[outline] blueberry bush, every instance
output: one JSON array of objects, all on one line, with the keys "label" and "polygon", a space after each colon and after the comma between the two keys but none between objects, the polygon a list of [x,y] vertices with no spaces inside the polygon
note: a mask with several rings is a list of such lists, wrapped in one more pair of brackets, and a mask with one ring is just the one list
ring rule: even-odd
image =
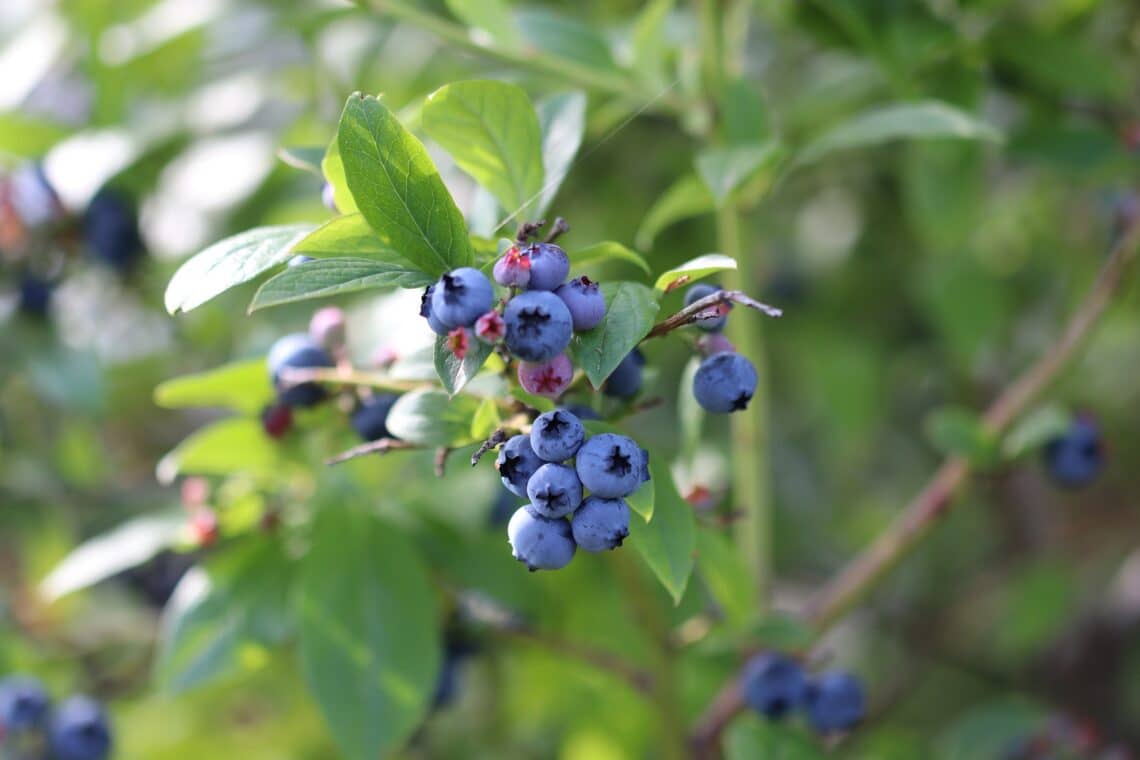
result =
[{"label": "blueberry bush", "polygon": [[131,1],[0,8],[0,56],[14,83],[0,92],[0,614],[0,758],[15,760],[223,757],[898,758],[1132,757],[1140,748],[1140,514],[1135,507],[1137,305],[1129,290],[1140,242],[1140,9],[1128,1],[892,0],[859,3],[714,0],[523,5],[496,0],[363,0],[353,3]]}]

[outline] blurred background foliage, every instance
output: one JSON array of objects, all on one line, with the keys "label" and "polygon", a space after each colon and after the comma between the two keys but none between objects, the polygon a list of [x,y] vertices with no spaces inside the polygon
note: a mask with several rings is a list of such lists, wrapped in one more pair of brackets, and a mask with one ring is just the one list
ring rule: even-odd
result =
[{"label": "blurred background foliage", "polygon": [[[59,690],[84,689],[110,702],[122,758],[326,758],[338,753],[289,655],[289,630],[231,646],[217,676],[192,689],[165,679],[154,645],[170,583],[190,561],[206,562],[216,578],[242,571],[232,554],[170,556],[51,604],[39,584],[74,545],[143,514],[182,550],[191,545],[180,488],[155,478],[156,462],[216,413],[163,410],[152,402],[153,387],[171,377],[262,354],[276,337],[308,322],[307,305],[244,313],[252,289],[243,288],[174,321],[161,308],[164,285],[181,260],[218,238],[253,226],[326,218],[319,178],[277,160],[279,146],[326,146],[347,92],[379,92],[413,124],[425,94],[456,78],[501,78],[521,84],[536,98],[573,87],[554,75],[465,51],[416,26],[336,2],[8,0],[0,7],[0,147],[8,170],[36,159],[71,215],[80,215],[100,188],[112,187],[136,203],[148,256],[125,277],[83,256],[70,258],[46,320],[19,313],[14,271],[0,270],[0,670],[33,672]],[[1140,8],[1131,0],[791,0],[753,4],[745,70],[775,132],[800,142],[872,104],[937,97],[1003,129],[1006,142],[895,144],[831,156],[792,174],[746,215],[748,249],[761,274],[750,290],[786,311],[765,329],[770,349],[777,609],[789,611],[878,532],[925,480],[943,456],[923,422],[944,407],[980,408],[1048,343],[1093,277],[1140,181]],[[1051,486],[1033,455],[978,477],[960,508],[860,611],[829,635],[825,650],[866,679],[874,699],[869,724],[835,751],[856,758],[997,758],[1027,738],[1055,731],[1140,747],[1140,389],[1140,303],[1130,287],[1054,394],[1060,407],[1096,415],[1111,446],[1107,467],[1095,486],[1072,494]],[[698,581],[677,609],[633,568],[617,586],[599,563],[579,562],[557,574],[528,576],[512,565],[500,527],[488,524],[496,490],[489,467],[432,480],[430,453],[357,460],[336,476],[347,494],[402,522],[445,578],[465,578],[560,638],[588,641],[641,664],[653,664],[641,619],[664,615],[671,626],[694,618],[704,605]],[[657,738],[652,708],[614,676],[508,637],[485,632],[462,664],[456,698],[431,716],[401,757],[650,757]],[[705,112],[681,113],[687,132],[662,115],[664,101],[588,89],[588,136],[554,208],[571,223],[576,246],[607,239],[638,246],[659,270],[715,248],[712,218],[694,215],[654,231],[641,227],[647,211],[692,165]],[[640,2],[549,2],[520,12],[520,32],[601,67],[627,67]],[[408,297],[347,299],[356,356],[405,346]],[[647,350],[665,403],[632,423],[637,436],[676,450],[676,382],[687,356],[667,341]],[[666,11],[660,52],[671,75],[646,90],[685,98],[694,86],[696,27],[686,5]],[[732,666],[733,643],[703,641],[679,664],[685,715],[695,717]],[[691,472],[677,473],[680,486],[725,490],[727,431],[714,424]],[[283,499],[312,490],[323,454],[351,435],[301,442]],[[257,521],[233,505],[266,497],[229,481],[222,529],[237,535]],[[768,727],[744,717],[730,731],[729,754],[749,758]],[[237,598],[229,613],[267,616],[258,624],[273,630],[275,609],[246,610]],[[441,153],[440,168],[462,193],[462,179]],[[619,261],[598,276],[630,276]],[[451,15],[442,3],[421,4],[442,18]]]}]

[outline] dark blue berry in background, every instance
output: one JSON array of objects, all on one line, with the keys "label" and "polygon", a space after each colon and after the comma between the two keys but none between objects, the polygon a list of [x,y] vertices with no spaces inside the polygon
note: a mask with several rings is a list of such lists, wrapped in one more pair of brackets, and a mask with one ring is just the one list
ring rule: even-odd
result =
[{"label": "dark blue berry in background", "polygon": [[533,451],[529,435],[516,435],[507,441],[500,449],[495,465],[504,486],[512,493],[520,497],[527,497],[527,484],[532,476],[544,463]]},{"label": "dark blue berry in background", "polygon": [[579,418],[566,409],[557,409],[540,415],[534,422],[530,433],[532,449],[542,460],[549,462],[562,462],[573,457],[585,440],[585,430]]},{"label": "dark blue berry in background", "polygon": [[604,394],[613,398],[629,399],[635,397],[642,387],[643,375],[644,357],[638,349],[634,349],[631,353],[627,354],[604,382],[602,388]]},{"label": "dark blue berry in background", "polygon": [[1068,431],[1063,435],[1051,440],[1044,445],[1043,454],[1046,468],[1052,480],[1063,487],[1078,488],[1090,484],[1097,476],[1103,467],[1105,455],[1101,431],[1096,422],[1088,417],[1081,417],[1074,421]]},{"label": "dark blue berry in background", "polygon": [[604,297],[598,285],[585,276],[581,276],[568,281],[557,288],[554,292],[566,305],[572,317],[574,331],[583,331],[591,329],[600,324],[606,314],[606,306]]},{"label": "dark blue berry in background", "polygon": [[133,203],[126,196],[115,190],[102,189],[93,197],[84,214],[83,221],[84,237],[92,256],[121,273],[129,271],[142,255],[144,250],[136,213]]},{"label": "dark blue berry in background", "polygon": [[[719,292],[721,288],[710,284],[699,283],[692,286],[686,291],[684,299],[684,306],[688,306],[701,299]],[[722,330],[727,321],[727,314],[716,317],[698,320],[694,324],[701,329],[709,332]]]},{"label": "dark blue berry in background", "polygon": [[506,326],[505,341],[507,347],[513,355],[528,362],[545,362],[560,354],[568,345],[572,336],[572,318],[565,304],[552,293],[540,291],[529,291],[513,297],[504,310],[503,318]]},{"label": "dark blue berry in background", "polygon": [[529,290],[552,291],[558,288],[567,278],[570,268],[569,258],[565,252],[560,246],[550,243],[536,243],[524,248],[530,260],[530,278],[527,286]]},{"label": "dark blue berry in background", "polygon": [[149,605],[156,609],[162,609],[173,594],[179,582],[196,560],[195,555],[164,550],[145,563],[125,571],[121,577],[128,586],[142,596]]},{"label": "dark blue berry in background", "polygon": [[797,709],[803,704],[807,689],[807,678],[799,663],[782,655],[770,653],[753,656],[742,669],[739,685],[744,702],[755,711],[769,718],[778,719]]},{"label": "dark blue berry in background", "polygon": [[394,394],[376,394],[361,404],[351,417],[351,424],[355,432],[365,441],[373,441],[392,437],[386,426],[386,422],[391,409],[399,397]]},{"label": "dark blue berry in background", "polygon": [[605,498],[625,497],[636,491],[642,482],[644,456],[640,447],[631,439],[623,435],[604,433],[589,438],[579,450],[575,461],[577,473],[582,483],[593,495]]},{"label": "dark blue berry in background", "polygon": [[36,730],[41,728],[45,725],[50,705],[50,700],[42,684],[36,679],[29,676],[14,675],[4,678],[0,683],[0,736]]},{"label": "dark blue berry in background", "polygon": [[471,326],[482,315],[491,309],[494,302],[494,290],[488,278],[481,271],[468,267],[464,267],[445,273],[433,287],[431,294],[430,318],[434,317],[440,323],[450,328]]},{"label": "dark blue berry in background", "polygon": [[836,671],[819,675],[809,683],[805,696],[805,705],[809,723],[817,731],[823,734],[846,731],[853,728],[864,718],[866,709],[864,692],[858,679],[846,672]]},{"label": "dark blue berry in background", "polygon": [[48,281],[26,274],[21,280],[20,285],[18,303],[18,308],[20,312],[30,317],[41,318],[46,317],[50,309],[53,290],[53,285]]},{"label": "dark blue berry in background", "polygon": [[622,499],[607,499],[592,495],[585,500],[574,514],[571,524],[573,538],[578,546],[589,552],[600,552],[617,548],[629,534],[629,525],[630,515],[627,503]]},{"label": "dark blue berry in background", "polygon": [[488,522],[491,527],[502,527],[506,526],[512,515],[523,505],[519,498],[509,491],[505,490],[499,490],[495,501],[488,516]]},{"label": "dark blue berry in background", "polygon": [[564,407],[568,412],[573,414],[581,420],[602,420],[601,415],[591,407],[584,404],[569,404]]},{"label": "dark blue berry in background", "polygon": [[702,361],[694,376],[693,385],[694,396],[702,408],[713,413],[729,413],[746,409],[755,392],[758,380],[758,376],[755,367],[746,357],[734,352],[723,352],[711,356]]},{"label": "dark blue berry in background", "polygon": [[267,363],[273,384],[277,390],[281,402],[290,406],[306,407],[315,405],[324,399],[326,395],[324,388],[316,382],[305,382],[286,388],[280,376],[281,371],[286,368],[317,368],[335,366],[332,358],[305,333],[286,335],[274,343],[268,354]]},{"label": "dark blue berry in background", "polygon": [[527,486],[527,495],[530,502],[528,508],[536,515],[548,518],[561,518],[569,515],[582,503],[582,485],[573,468],[560,464],[548,463],[540,467],[529,480]]},{"label": "dark blue berry in background", "polygon": [[421,298],[420,316],[426,319],[430,328],[436,335],[443,336],[447,335],[449,331],[448,327],[434,315],[432,308],[432,301],[435,285],[430,285],[425,290]]},{"label": "dark blue berry in background", "polygon": [[508,539],[513,551],[513,556],[528,567],[531,571],[542,569],[552,570],[564,567],[572,560],[576,550],[576,546],[572,537],[570,523],[564,519],[551,519],[535,515],[525,506],[515,512],[508,524]]},{"label": "dark blue berry in background", "polygon": [[111,747],[111,731],[105,714],[100,704],[85,696],[73,696],[61,703],[52,715],[49,730],[49,744],[53,760],[103,760],[109,756]]}]

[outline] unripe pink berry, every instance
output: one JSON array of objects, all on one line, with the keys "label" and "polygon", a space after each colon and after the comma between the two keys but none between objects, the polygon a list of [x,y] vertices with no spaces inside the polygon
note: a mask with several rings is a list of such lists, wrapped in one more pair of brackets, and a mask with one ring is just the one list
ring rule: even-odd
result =
[{"label": "unripe pink berry", "polygon": [[494,344],[502,340],[505,334],[505,323],[501,315],[496,311],[492,310],[479,317],[475,324],[475,333],[478,338],[487,343]]},{"label": "unripe pink berry", "polygon": [[328,351],[334,353],[344,347],[346,339],[346,316],[343,310],[337,307],[325,307],[315,312],[310,320],[309,331],[310,337],[319,345]]},{"label": "unripe pink berry", "polygon": [[219,527],[217,518],[213,510],[206,508],[201,508],[191,517],[190,528],[194,543],[202,547],[208,547],[216,543],[219,536]]},{"label": "unripe pink berry", "polygon": [[573,366],[569,358],[564,354],[559,354],[547,361],[535,363],[521,361],[518,368],[518,379],[524,390],[530,393],[550,398],[557,398],[568,388],[573,378]]},{"label": "unripe pink berry", "polygon": [[698,349],[705,356],[710,356],[717,353],[726,352],[736,352],[735,346],[721,333],[707,333],[699,338],[697,342]]},{"label": "unripe pink berry", "polygon": [[525,252],[520,250],[518,246],[512,246],[506,252],[495,264],[493,268],[493,276],[496,282],[502,286],[524,288],[528,285],[531,275],[531,264],[529,255]]}]

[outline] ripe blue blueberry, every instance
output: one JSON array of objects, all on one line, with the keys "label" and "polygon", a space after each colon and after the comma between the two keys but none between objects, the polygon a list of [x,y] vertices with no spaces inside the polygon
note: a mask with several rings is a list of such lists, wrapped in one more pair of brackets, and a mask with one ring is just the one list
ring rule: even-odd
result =
[{"label": "ripe blue blueberry", "polygon": [[713,355],[703,360],[694,376],[693,385],[693,393],[701,407],[712,413],[728,413],[746,409],[755,392],[758,380],[757,372],[753,364],[745,357],[737,353],[725,352]]},{"label": "ripe blue blueberry", "polygon": [[566,566],[572,559],[576,550],[569,522],[564,519],[551,519],[534,515],[528,508],[524,507],[516,511],[508,525],[508,538],[515,558],[526,564],[531,571],[542,569],[554,570]]},{"label": "ripe blue blueberry", "polygon": [[634,349],[631,353],[626,355],[604,382],[602,390],[605,395],[616,398],[628,399],[635,397],[642,387],[644,358],[639,349]]},{"label": "ripe blue blueberry", "polygon": [[19,292],[18,307],[20,312],[30,317],[41,318],[47,316],[50,308],[53,291],[53,286],[50,282],[31,275],[26,275],[21,279]]},{"label": "ripe blue blueberry", "polygon": [[394,394],[376,394],[362,404],[351,416],[351,424],[355,432],[365,441],[373,441],[392,437],[386,426],[386,422],[391,409],[399,397]]},{"label": "ripe blue blueberry", "polygon": [[812,680],[806,688],[805,703],[808,720],[814,729],[822,734],[847,731],[855,727],[865,716],[866,702],[862,686],[857,678],[846,672],[836,671],[823,674]]},{"label": "ripe blue blueberry", "polygon": [[556,409],[541,415],[533,422],[531,433],[531,444],[534,451],[542,460],[549,462],[561,462],[573,457],[585,440],[585,430],[580,420],[572,413],[565,409]]},{"label": "ripe blue blueberry", "polygon": [[760,714],[770,718],[780,718],[802,705],[807,691],[807,679],[801,666],[793,660],[778,654],[764,653],[752,657],[746,664],[741,673],[739,685],[744,702]]},{"label": "ripe blue blueberry", "polygon": [[504,485],[511,493],[521,497],[527,496],[527,483],[534,474],[544,463],[533,451],[529,436],[520,434],[513,437],[506,442],[499,451],[495,465]]},{"label": "ripe blue blueberry", "polygon": [[529,508],[537,515],[548,518],[561,518],[569,515],[582,503],[582,485],[573,468],[561,464],[547,463],[540,467],[529,480],[527,486],[527,495],[530,500]]},{"label": "ripe blue blueberry", "polygon": [[332,367],[334,363],[330,356],[305,333],[286,335],[274,343],[269,352],[267,362],[272,381],[278,392],[280,401],[290,406],[313,406],[325,398],[325,389],[315,382],[303,382],[287,388],[281,376],[282,369],[291,368],[309,368]]},{"label": "ripe blue blueberry", "polygon": [[556,356],[566,348],[572,336],[572,319],[569,311],[563,302],[552,293],[532,290],[515,296],[507,305],[503,315],[506,326],[505,343],[512,354],[528,362],[544,362]]},{"label": "ripe blue blueberry", "polygon": [[536,243],[522,248],[523,252],[529,257],[530,265],[530,276],[528,286],[529,290],[552,291],[559,287],[567,278],[570,268],[569,258],[561,247],[552,243]]},{"label": "ripe blue blueberry", "polygon": [[429,327],[436,335],[443,336],[447,335],[449,331],[448,327],[434,315],[432,307],[433,293],[437,285],[429,285],[425,290],[421,297],[421,302],[419,314],[427,320]]},{"label": "ripe blue blueberry", "polygon": [[0,736],[39,729],[44,725],[50,705],[50,700],[42,684],[35,678],[17,675],[8,677],[0,681]]},{"label": "ripe blue blueberry", "polygon": [[571,524],[573,538],[578,546],[587,551],[596,552],[611,550],[621,545],[623,541],[629,534],[630,511],[627,503],[622,499],[609,499],[596,496],[590,496],[584,500],[574,515]]},{"label": "ripe blue blueberry", "polygon": [[1093,419],[1082,417],[1074,421],[1068,430],[1062,435],[1047,442],[1043,450],[1044,461],[1051,478],[1059,485],[1069,488],[1077,488],[1085,486],[1092,482],[1100,472],[1104,462],[1104,447],[1099,427]]},{"label": "ripe blue blueberry", "polygon": [[637,490],[642,481],[644,457],[640,448],[633,440],[623,435],[604,433],[590,437],[579,450],[576,459],[576,468],[580,481],[593,495],[605,498],[625,497]]},{"label": "ripe blue blueberry", "polygon": [[[699,283],[690,287],[685,294],[684,303],[686,307],[701,299],[719,292],[721,288],[710,284]],[[721,330],[726,325],[728,304],[720,307],[725,312],[718,315],[698,320],[695,324],[702,330],[713,332]]]},{"label": "ripe blue blueberry", "polygon": [[83,217],[83,234],[92,255],[118,272],[127,272],[143,252],[143,245],[133,204],[119,192],[105,188],[97,193],[88,205]]},{"label": "ripe blue blueberry", "polygon": [[597,283],[585,276],[581,276],[570,280],[557,288],[554,292],[566,305],[571,314],[574,331],[583,331],[591,329],[600,324],[606,313],[605,299]]},{"label": "ripe blue blueberry", "polygon": [[450,328],[462,326],[469,327],[482,315],[491,309],[494,301],[494,290],[488,278],[479,270],[468,267],[463,267],[444,274],[435,285],[431,295],[431,313],[440,322]]},{"label": "ripe blue blueberry", "polygon": [[62,702],[52,715],[49,730],[49,744],[53,759],[58,760],[103,760],[109,756],[111,747],[111,731],[105,714],[99,703],[85,696],[73,696]]},{"label": "ripe blue blueberry", "polygon": [[639,473],[640,482],[645,483],[651,481],[651,475],[649,467],[649,452],[643,448],[639,448],[641,459]]},{"label": "ripe blue blueberry", "polygon": [[596,410],[589,406],[584,404],[569,404],[564,407],[566,411],[573,414],[581,420],[602,420],[601,416]]}]

